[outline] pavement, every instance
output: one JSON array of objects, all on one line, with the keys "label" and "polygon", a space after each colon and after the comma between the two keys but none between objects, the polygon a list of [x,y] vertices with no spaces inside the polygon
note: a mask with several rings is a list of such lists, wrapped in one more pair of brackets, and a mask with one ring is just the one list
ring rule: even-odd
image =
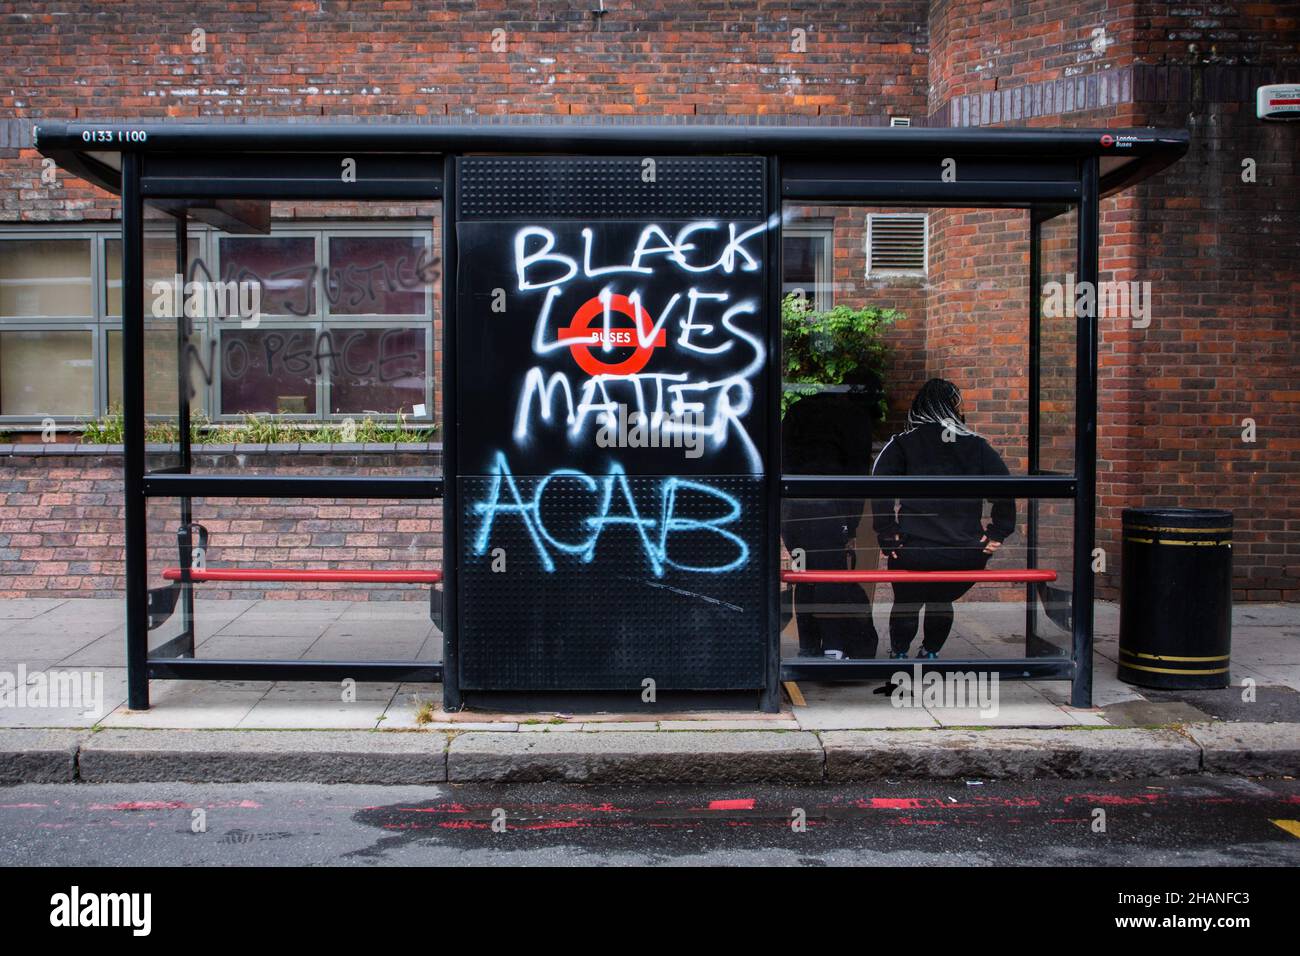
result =
[{"label": "pavement", "polygon": [[[414,784],[453,782],[707,783],[745,781],[814,782],[883,779],[1131,777],[1213,772],[1286,777],[1300,772],[1300,605],[1241,605],[1234,609],[1231,686],[1224,690],[1159,692],[1136,688],[1116,680],[1118,606],[1098,601],[1093,709],[1072,708],[1068,682],[1000,682],[995,710],[915,700],[913,707],[872,692],[877,684],[799,684],[800,699],[776,713],[703,713],[504,714],[442,711],[440,684],[357,683],[353,688],[318,682],[152,681],[150,711],[127,710],[122,604],[111,600],[14,599],[0,602],[0,673],[23,681],[22,706],[0,706],[0,782],[289,781]],[[441,660],[441,639],[422,602],[279,601],[211,600],[197,602],[199,657]],[[1005,657],[1017,655],[1023,609],[992,602],[966,602],[944,656]],[[100,705],[46,707],[32,689],[72,675],[86,679],[83,689],[102,689]],[[888,605],[876,604],[879,625]]]}]

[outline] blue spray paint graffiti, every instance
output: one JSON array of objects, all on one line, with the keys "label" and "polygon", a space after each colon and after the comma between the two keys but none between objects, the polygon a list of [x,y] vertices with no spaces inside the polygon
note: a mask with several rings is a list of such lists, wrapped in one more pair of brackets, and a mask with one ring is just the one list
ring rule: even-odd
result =
[{"label": "blue spray paint graffiti", "polygon": [[[491,485],[486,500],[474,503],[473,512],[483,518],[473,541],[474,554],[481,556],[488,551],[497,515],[519,517],[535,549],[542,567],[548,574],[555,571],[554,553],[578,557],[583,564],[594,560],[601,535],[610,527],[631,527],[639,537],[646,560],[655,577],[662,577],[667,569],[696,573],[723,574],[747,565],[750,546],[738,535],[726,527],[741,519],[741,505],[734,497],[706,483],[673,476],[662,479],[658,493],[658,517],[642,517],[623,466],[614,461],[601,480],[574,469],[558,469],[539,479],[529,499],[522,495],[504,452],[498,452],[494,460]],[[566,541],[557,537],[546,525],[542,506],[549,484],[558,479],[573,480],[593,495],[593,513],[584,520],[587,537],[580,541]],[[671,539],[693,533],[706,533],[723,538],[735,546],[735,558],[724,563],[693,565],[672,558]],[[680,503],[688,496],[707,496],[722,505],[722,513],[703,518],[682,516]],[[616,490],[624,511],[614,512]]]}]

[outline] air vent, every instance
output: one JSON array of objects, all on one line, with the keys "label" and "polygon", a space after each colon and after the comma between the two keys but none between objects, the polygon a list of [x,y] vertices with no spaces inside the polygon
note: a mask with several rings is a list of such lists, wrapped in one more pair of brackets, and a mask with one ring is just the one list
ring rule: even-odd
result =
[{"label": "air vent", "polygon": [[867,236],[867,275],[924,275],[927,271],[927,216],[923,214],[873,214],[868,217]]},{"label": "air vent", "polygon": [[910,127],[911,124],[910,117],[896,116],[890,117],[890,127]]}]

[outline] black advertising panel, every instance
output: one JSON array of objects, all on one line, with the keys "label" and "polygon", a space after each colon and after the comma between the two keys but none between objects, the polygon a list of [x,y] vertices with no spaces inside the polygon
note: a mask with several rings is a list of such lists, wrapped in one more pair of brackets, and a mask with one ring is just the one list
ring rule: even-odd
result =
[{"label": "black advertising panel", "polygon": [[765,682],[765,470],[767,466],[764,163],[758,158],[561,159],[484,157],[463,159],[458,182],[456,323],[460,687],[472,691],[641,691],[648,678],[661,690],[758,690]]}]

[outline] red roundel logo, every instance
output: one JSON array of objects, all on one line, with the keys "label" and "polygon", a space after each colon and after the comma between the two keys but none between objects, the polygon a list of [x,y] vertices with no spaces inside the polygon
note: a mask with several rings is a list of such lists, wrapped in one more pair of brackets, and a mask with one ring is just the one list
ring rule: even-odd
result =
[{"label": "red roundel logo", "polygon": [[[666,332],[660,328],[647,345],[641,345],[641,338],[647,335],[653,324],[648,313],[624,295],[610,295],[609,303],[610,316],[621,315],[633,321],[632,327],[616,327],[612,321],[607,332],[601,323],[595,330],[591,328],[592,320],[604,316],[605,304],[598,296],[588,300],[578,310],[567,327],[558,330],[558,338],[583,340],[569,345],[570,353],[579,366],[590,375],[629,375],[637,373],[647,364],[655,348],[666,345]],[[633,350],[630,355],[620,361],[606,361],[599,356],[617,354],[615,350],[629,349]],[[596,342],[589,341],[595,336]]]},{"label": "red roundel logo", "polygon": [[1110,134],[1103,134],[1100,139],[1101,146],[1108,147],[1114,144],[1114,137]]}]

